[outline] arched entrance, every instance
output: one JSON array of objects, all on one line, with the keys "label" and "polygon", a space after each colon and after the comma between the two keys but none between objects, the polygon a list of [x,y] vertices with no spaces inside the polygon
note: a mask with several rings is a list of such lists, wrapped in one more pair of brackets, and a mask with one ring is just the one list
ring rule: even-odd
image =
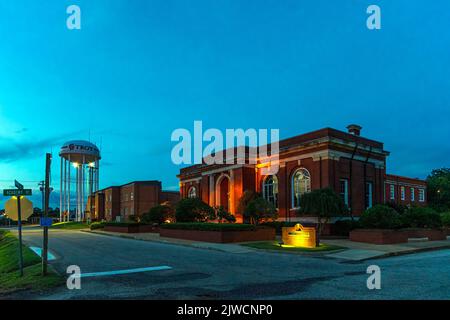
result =
[{"label": "arched entrance", "polygon": [[228,176],[226,175],[222,175],[217,183],[218,205],[223,207],[228,213],[230,209],[230,204],[229,206],[230,200],[230,180]]}]

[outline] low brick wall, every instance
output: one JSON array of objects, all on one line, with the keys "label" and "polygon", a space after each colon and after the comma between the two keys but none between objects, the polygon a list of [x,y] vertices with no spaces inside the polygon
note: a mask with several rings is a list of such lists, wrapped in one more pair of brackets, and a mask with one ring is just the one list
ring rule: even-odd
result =
[{"label": "low brick wall", "polygon": [[219,243],[229,243],[253,241],[264,241],[275,240],[275,228],[258,228],[253,231],[204,231],[194,230],[172,229],[168,229],[160,228],[160,236],[174,238],[197,241]]},{"label": "low brick wall", "polygon": [[361,242],[376,244],[389,244],[404,243],[408,242],[408,232],[400,230],[373,229],[356,229],[350,232],[350,241]]},{"label": "low brick wall", "polygon": [[419,229],[405,229],[404,231],[408,233],[408,237],[411,238],[428,238],[429,241],[433,241],[446,240],[447,234],[448,233],[444,230],[436,229],[428,229],[422,228],[424,229],[417,228]]}]

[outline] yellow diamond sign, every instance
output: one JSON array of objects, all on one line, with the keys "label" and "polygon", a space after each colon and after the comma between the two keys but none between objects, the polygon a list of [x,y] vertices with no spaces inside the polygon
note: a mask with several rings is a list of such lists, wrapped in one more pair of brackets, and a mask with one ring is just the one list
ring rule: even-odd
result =
[{"label": "yellow diamond sign", "polygon": [[[18,217],[17,198],[15,197],[10,198],[5,204],[5,214],[6,214],[8,218],[12,219],[14,221],[18,221]],[[23,221],[28,219],[33,213],[33,206],[32,202],[23,196],[22,195],[20,199],[21,209],[21,220]]]}]

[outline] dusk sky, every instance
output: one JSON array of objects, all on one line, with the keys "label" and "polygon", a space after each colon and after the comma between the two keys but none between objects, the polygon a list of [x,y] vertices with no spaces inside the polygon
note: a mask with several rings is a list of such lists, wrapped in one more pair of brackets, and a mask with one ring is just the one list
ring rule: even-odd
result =
[{"label": "dusk sky", "polygon": [[[52,185],[56,190],[52,197],[52,206],[58,206],[59,172],[58,151],[64,141],[75,139],[92,140],[102,151],[100,188],[136,180],[161,180],[164,189],[177,190],[179,167],[171,162],[171,132],[179,127],[193,130],[193,121],[202,120],[204,128],[258,128],[280,129],[280,137],[285,138],[325,127],[345,130],[346,125],[354,122],[363,126],[362,136],[385,142],[385,149],[391,152],[387,165],[388,173],[424,178],[434,168],[449,167],[450,148],[450,2],[446,0],[423,1],[377,0],[291,0],[252,1],[244,0],[120,0],[70,1],[0,0],[0,189],[10,187],[15,178],[34,190],[44,176],[45,152],[53,152]],[[366,8],[371,4],[380,5],[382,12],[382,30],[368,30]],[[80,5],[82,30],[68,30],[66,8],[72,4]]]}]

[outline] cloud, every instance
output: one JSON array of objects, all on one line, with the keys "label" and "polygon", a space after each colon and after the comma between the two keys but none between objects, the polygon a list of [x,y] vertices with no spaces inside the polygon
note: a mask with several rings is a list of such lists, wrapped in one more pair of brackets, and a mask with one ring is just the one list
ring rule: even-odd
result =
[{"label": "cloud", "polygon": [[0,137],[0,162],[8,163],[13,162],[18,160],[34,158],[42,155],[43,152],[48,151],[53,147],[57,146],[58,147],[66,140],[68,136],[72,136],[74,133],[46,138],[38,140],[28,140],[24,139],[20,140],[13,138]]}]

